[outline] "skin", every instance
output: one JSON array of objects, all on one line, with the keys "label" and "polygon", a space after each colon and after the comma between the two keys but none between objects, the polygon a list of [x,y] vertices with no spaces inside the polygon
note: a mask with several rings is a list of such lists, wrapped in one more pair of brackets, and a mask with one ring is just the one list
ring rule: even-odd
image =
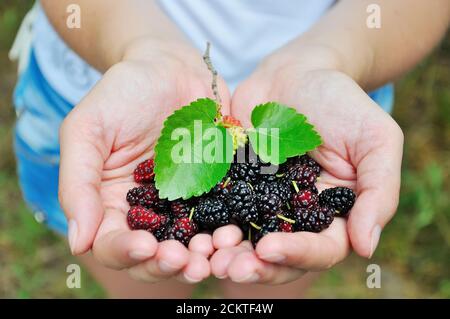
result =
[{"label": "skin", "polygon": [[[178,243],[171,241],[158,244],[150,233],[128,230],[124,216],[128,208],[123,196],[134,184],[130,175],[138,162],[150,156],[165,117],[181,106],[199,97],[211,96],[210,83],[211,78],[198,53],[152,1],[116,1],[113,7],[104,0],[55,1],[43,0],[42,4],[52,23],[71,47],[97,69],[106,72],[100,82],[66,118],[61,129],[60,201],[69,221],[69,241],[72,252],[78,256],[91,250],[95,259],[108,268],[125,270],[134,278],[151,283],[174,278],[186,282],[197,282],[211,275],[241,283],[284,284],[290,282],[307,282],[300,279],[307,272],[328,269],[345,258],[352,249],[362,256],[371,257],[377,245],[380,231],[394,214],[398,202],[403,136],[398,125],[369,98],[365,92],[394,79],[412,67],[428,53],[444,34],[449,21],[449,2],[444,0],[426,2],[419,0],[375,1],[382,9],[382,29],[370,29],[365,26],[366,6],[374,1],[340,0],[313,28],[266,58],[250,77],[230,97],[223,80],[219,81],[224,113],[230,112],[247,126],[252,107],[259,103],[273,100],[295,107],[307,116],[322,135],[325,144],[311,154],[325,169],[318,188],[324,188],[340,185],[353,188],[359,196],[348,220],[339,218],[323,233],[271,234],[262,239],[254,251],[234,226],[225,226],[212,235],[196,235],[187,249]],[[69,3],[79,3],[83,13],[83,28],[72,31],[65,27],[65,9]],[[251,294],[252,285],[238,288]],[[236,295],[231,287],[228,294]]]},{"label": "skin", "polygon": [[[227,277],[237,282],[254,282],[278,284],[294,280],[311,270],[316,271],[328,269],[344,259],[349,253],[352,247],[360,256],[369,257],[373,254],[378,240],[379,230],[388,222],[395,212],[398,201],[403,140],[402,132],[394,120],[369,98],[348,76],[333,70],[312,70],[304,71],[286,68],[284,72],[271,76],[267,73],[255,74],[236,91],[233,102],[233,114],[242,120],[248,117],[251,110],[247,105],[256,105],[264,101],[274,100],[295,107],[300,112],[304,113],[322,134],[323,145],[311,154],[323,167],[323,172],[317,185],[319,190],[337,186],[346,186],[355,190],[358,197],[349,219],[337,218],[328,229],[318,234],[305,232],[289,234],[285,233],[269,234],[260,241],[255,250],[246,243],[229,249],[231,245],[224,243],[222,237],[226,237],[227,242],[234,241],[230,237],[237,232],[229,226],[229,231],[221,230],[221,234],[214,234],[214,245],[218,250],[211,259],[212,271],[216,276]],[[288,82],[291,89],[285,89]],[[268,92],[263,94],[249,92]],[[305,72],[299,77],[300,72]]]}]

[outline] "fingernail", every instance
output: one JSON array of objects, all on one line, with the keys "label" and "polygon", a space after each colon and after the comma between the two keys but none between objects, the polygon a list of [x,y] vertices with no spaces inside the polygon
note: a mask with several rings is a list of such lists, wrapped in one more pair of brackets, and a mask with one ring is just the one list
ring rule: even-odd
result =
[{"label": "fingernail", "polygon": [[170,273],[174,272],[178,270],[178,268],[168,264],[168,263],[164,261],[160,261],[159,263],[159,267],[162,272],[166,273]]},{"label": "fingernail", "polygon": [[76,253],[75,252],[76,244],[78,233],[78,228],[77,223],[74,219],[70,219],[68,223],[68,236],[69,246],[72,254]]},{"label": "fingernail", "polygon": [[369,259],[372,257],[376,249],[380,238],[381,232],[381,226],[379,225],[377,225],[373,228],[371,238],[371,243]]},{"label": "fingernail", "polygon": [[133,251],[129,252],[129,257],[132,259],[140,261],[145,260],[151,257],[152,255],[152,253],[151,252],[147,252],[142,250],[135,250],[137,251]]},{"label": "fingernail", "polygon": [[227,278],[227,275],[225,274],[226,275],[216,276],[217,279],[221,279],[222,280]]},{"label": "fingernail", "polygon": [[260,276],[256,273],[251,273],[247,275],[240,279],[236,280],[236,282],[241,283],[253,283],[259,280]]},{"label": "fingernail", "polygon": [[193,278],[186,274],[184,274],[184,276],[185,280],[189,283],[197,283],[201,281],[201,279],[197,279]]},{"label": "fingernail", "polygon": [[278,254],[274,254],[270,255],[260,256],[261,259],[269,262],[273,262],[278,263],[283,261],[287,258],[285,256]]}]

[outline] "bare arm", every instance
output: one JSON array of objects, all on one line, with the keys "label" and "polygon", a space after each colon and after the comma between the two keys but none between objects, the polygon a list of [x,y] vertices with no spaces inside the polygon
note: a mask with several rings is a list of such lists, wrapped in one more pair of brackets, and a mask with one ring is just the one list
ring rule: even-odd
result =
[{"label": "bare arm", "polygon": [[[446,0],[341,0],[310,30],[277,52],[270,60],[277,67],[288,62],[300,63],[310,67],[320,67],[336,69],[350,76],[366,89],[372,89],[396,78],[411,68],[429,53],[444,35],[449,24],[450,12],[450,2]],[[381,10],[381,28],[369,28],[366,23],[369,14],[366,10],[370,4],[377,4]]]},{"label": "bare arm", "polygon": [[[166,47],[174,48],[171,52],[182,51],[185,58],[195,51],[188,43],[181,32],[177,28],[166,16],[158,6],[154,0],[116,0],[112,2],[107,0],[42,0],[42,5],[49,19],[58,32],[67,43],[73,49],[82,57],[99,70],[104,71],[114,64],[120,61],[124,55],[131,47],[143,49],[148,52],[153,49],[162,50]],[[70,4],[78,4],[81,9],[81,28],[70,29],[66,25],[67,14],[66,9]]]}]

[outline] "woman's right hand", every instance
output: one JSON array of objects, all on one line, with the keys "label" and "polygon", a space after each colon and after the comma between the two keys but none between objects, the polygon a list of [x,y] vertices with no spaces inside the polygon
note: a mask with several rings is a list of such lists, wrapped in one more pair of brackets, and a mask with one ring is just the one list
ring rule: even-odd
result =
[{"label": "woman's right hand", "polygon": [[[151,233],[144,231],[131,231],[127,225],[126,216],[128,205],[125,199],[126,191],[136,185],[131,174],[138,163],[153,156],[153,148],[159,136],[164,119],[178,108],[200,97],[211,96],[211,76],[204,64],[201,55],[191,49],[170,44],[147,45],[143,40],[129,48],[121,62],[111,67],[88,95],[74,108],[63,122],[60,133],[61,156],[59,196],[61,204],[69,222],[69,242],[73,255],[83,254],[91,249],[96,259],[105,266],[116,269],[127,269],[132,277],[149,282],[155,282],[175,276],[186,282],[197,282],[211,275],[208,258],[213,252],[211,235],[198,234],[191,241],[188,249],[178,242],[171,240],[158,243]],[[229,108],[229,94],[221,80],[223,111],[227,112]]]}]

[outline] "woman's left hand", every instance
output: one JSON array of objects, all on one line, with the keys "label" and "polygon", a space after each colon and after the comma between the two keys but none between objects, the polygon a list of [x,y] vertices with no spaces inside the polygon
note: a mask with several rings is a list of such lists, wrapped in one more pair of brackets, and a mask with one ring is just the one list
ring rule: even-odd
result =
[{"label": "woman's left hand", "polygon": [[231,113],[245,125],[249,126],[250,113],[254,106],[269,101],[276,101],[295,108],[313,123],[323,139],[323,145],[310,154],[324,168],[317,184],[319,190],[331,187],[344,186],[354,189],[357,194],[357,199],[348,219],[336,217],[329,228],[319,233],[304,232],[290,233],[273,233],[262,238],[254,249],[248,241],[241,242],[242,235],[235,226],[226,226],[216,231],[212,237],[216,250],[211,260],[212,273],[219,278],[229,278],[235,282],[281,284],[295,280],[308,271],[318,271],[330,268],[344,259],[353,248],[359,255],[370,258],[375,251],[382,229],[395,213],[398,204],[400,183],[400,174],[403,144],[403,134],[396,122],[385,112],[347,75],[333,70],[321,69],[307,69],[294,65],[287,65],[272,71],[262,67],[237,89],[232,99]]}]

